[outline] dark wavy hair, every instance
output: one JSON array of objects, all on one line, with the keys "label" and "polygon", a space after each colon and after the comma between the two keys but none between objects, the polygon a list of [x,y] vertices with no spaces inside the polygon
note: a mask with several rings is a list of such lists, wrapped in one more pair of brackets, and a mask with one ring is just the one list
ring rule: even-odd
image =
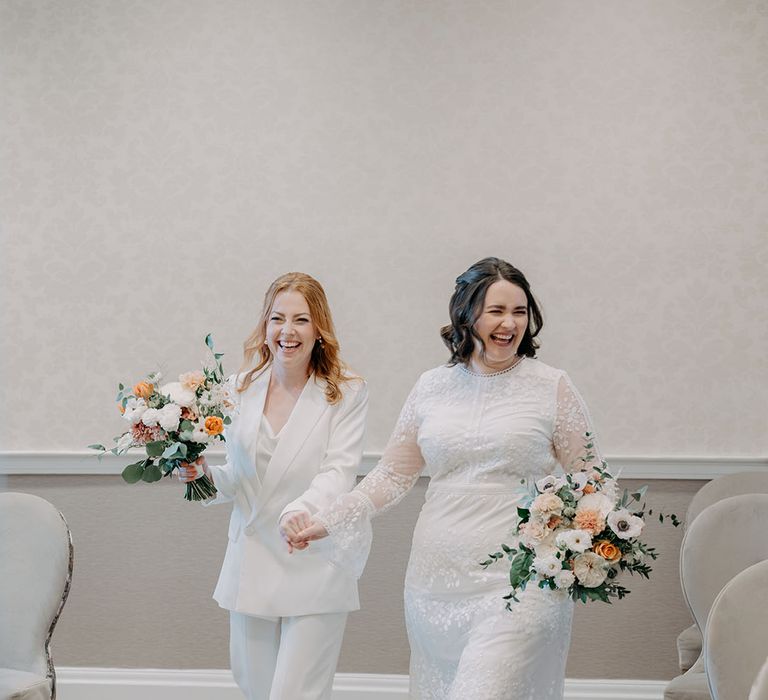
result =
[{"label": "dark wavy hair", "polygon": [[451,353],[448,365],[469,364],[477,340],[481,346],[481,354],[486,350],[482,340],[475,330],[474,325],[482,311],[487,290],[496,281],[505,280],[521,288],[526,296],[528,308],[528,325],[518,350],[518,354],[534,358],[540,343],[536,339],[543,325],[543,318],[540,308],[531,291],[529,283],[522,272],[504,260],[494,257],[489,257],[476,262],[456,279],[456,286],[449,303],[449,313],[451,323],[441,328],[440,335]]}]

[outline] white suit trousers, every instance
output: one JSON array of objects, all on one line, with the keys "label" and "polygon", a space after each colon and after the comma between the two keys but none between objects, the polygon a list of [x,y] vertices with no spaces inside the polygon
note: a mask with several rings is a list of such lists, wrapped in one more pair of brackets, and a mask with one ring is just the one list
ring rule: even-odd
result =
[{"label": "white suit trousers", "polygon": [[335,671],[342,643],[344,630],[348,613],[335,613],[276,618],[256,617],[230,611],[230,651],[232,671],[237,684],[249,700],[330,700]]}]

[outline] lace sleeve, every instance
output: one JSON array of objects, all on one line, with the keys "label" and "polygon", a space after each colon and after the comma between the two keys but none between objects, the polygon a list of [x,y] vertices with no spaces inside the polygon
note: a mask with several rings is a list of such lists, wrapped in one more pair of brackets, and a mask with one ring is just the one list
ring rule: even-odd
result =
[{"label": "lace sleeve", "polygon": [[326,528],[333,544],[332,561],[341,568],[360,576],[366,563],[372,539],[371,518],[389,509],[402,499],[417,481],[424,467],[424,461],[417,443],[417,437],[419,424],[417,408],[418,402],[418,382],[402,409],[395,428],[378,464],[358,485],[352,492],[340,496],[328,507],[316,515],[315,519]]},{"label": "lace sleeve", "polygon": [[566,472],[576,471],[601,464],[602,457],[593,436],[593,426],[588,410],[581,396],[566,373],[562,374],[558,384],[555,423],[553,437],[553,442],[556,458]]}]

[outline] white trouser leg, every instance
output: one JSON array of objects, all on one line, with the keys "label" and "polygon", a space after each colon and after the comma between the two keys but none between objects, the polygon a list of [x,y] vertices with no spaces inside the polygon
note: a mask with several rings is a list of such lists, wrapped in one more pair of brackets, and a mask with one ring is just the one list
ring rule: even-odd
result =
[{"label": "white trouser leg", "polygon": [[332,613],[282,618],[282,633],[279,653],[269,700],[330,700],[333,681],[342,643],[347,613]]},{"label": "white trouser leg", "polygon": [[232,670],[236,681],[248,700],[330,700],[334,675],[342,643],[347,613],[335,613],[279,618],[261,618],[230,612],[230,647]]},{"label": "white trouser leg", "polygon": [[274,671],[277,661],[280,644],[280,618],[259,618],[230,611],[230,656],[232,672],[236,682],[248,700],[267,700],[270,696]]}]

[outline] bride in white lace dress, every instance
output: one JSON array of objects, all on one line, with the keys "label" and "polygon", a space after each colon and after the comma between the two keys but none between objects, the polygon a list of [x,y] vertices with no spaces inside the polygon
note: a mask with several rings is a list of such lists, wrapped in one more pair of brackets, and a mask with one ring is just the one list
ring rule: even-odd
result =
[{"label": "bride in white lace dress", "polygon": [[406,623],[411,647],[410,697],[428,700],[561,700],[573,605],[565,593],[529,586],[507,612],[503,597],[509,590],[508,573],[502,565],[483,570],[478,563],[503,542],[512,545],[521,478],[540,478],[562,466],[565,470],[584,467],[584,434],[592,429],[587,409],[566,373],[534,359],[542,317],[523,274],[505,261],[489,257],[475,264],[459,277],[450,304],[451,324],[441,330],[452,355],[449,364],[424,372],[410,393],[379,464],[355,489],[318,514],[296,541],[310,541],[330,534],[336,545],[338,564],[362,572],[371,542],[371,518],[398,503],[427,467],[431,479],[415,530],[405,584]]}]

